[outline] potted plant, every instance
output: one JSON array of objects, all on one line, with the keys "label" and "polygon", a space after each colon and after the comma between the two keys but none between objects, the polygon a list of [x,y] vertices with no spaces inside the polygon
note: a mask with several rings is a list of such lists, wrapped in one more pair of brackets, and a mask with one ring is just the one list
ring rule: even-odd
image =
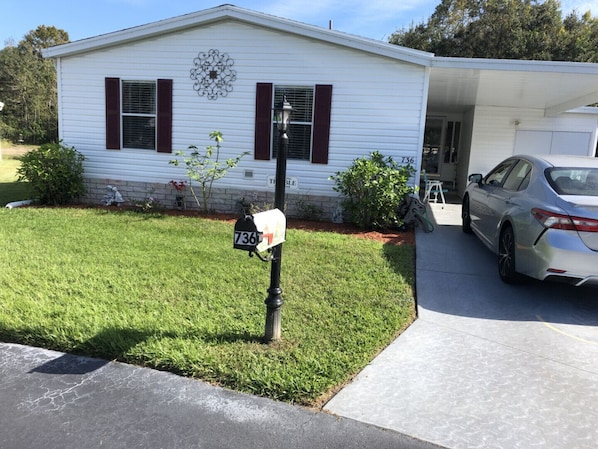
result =
[{"label": "potted plant", "polygon": [[175,207],[181,210],[185,210],[185,200],[184,191],[186,183],[185,181],[179,181],[171,180],[169,183],[174,187],[176,191],[175,200]]}]

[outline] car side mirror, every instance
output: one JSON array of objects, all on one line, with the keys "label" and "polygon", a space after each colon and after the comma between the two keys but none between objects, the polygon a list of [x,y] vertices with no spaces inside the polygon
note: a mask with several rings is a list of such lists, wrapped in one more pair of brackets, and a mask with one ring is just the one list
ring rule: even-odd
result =
[{"label": "car side mirror", "polygon": [[470,174],[468,178],[469,182],[478,184],[480,186],[483,178],[482,174],[477,173],[475,174]]}]

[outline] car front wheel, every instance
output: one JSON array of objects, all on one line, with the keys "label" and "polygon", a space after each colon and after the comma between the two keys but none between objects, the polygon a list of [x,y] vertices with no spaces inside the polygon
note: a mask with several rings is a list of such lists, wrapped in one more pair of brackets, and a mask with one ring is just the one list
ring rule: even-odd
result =
[{"label": "car front wheel", "polygon": [[503,282],[513,284],[521,281],[521,276],[516,272],[515,257],[515,236],[512,227],[508,226],[503,229],[500,235],[499,244],[499,248],[498,269],[500,277]]}]

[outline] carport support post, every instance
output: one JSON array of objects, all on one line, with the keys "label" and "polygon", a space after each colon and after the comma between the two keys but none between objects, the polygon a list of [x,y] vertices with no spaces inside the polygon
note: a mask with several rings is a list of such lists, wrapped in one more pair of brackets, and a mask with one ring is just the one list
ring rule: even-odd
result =
[{"label": "carport support post", "polygon": [[[281,336],[281,308],[283,304],[282,293],[280,286],[280,279],[282,252],[282,242],[273,248],[272,256],[271,275],[270,286],[268,290],[269,294],[265,301],[267,309],[264,341],[267,343],[280,340]],[[285,200],[286,172],[288,146],[288,137],[286,133],[292,109],[291,105],[286,101],[286,94],[280,103],[276,105],[274,109],[279,131],[279,140],[276,169],[275,196],[275,207],[284,213]]]}]

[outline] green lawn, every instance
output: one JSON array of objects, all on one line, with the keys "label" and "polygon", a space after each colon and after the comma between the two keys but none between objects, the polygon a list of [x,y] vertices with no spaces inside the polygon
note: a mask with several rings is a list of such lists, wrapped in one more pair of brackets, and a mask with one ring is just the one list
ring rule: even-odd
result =
[{"label": "green lawn", "polygon": [[269,345],[263,344],[266,291],[269,285],[270,264],[248,257],[245,252],[232,249],[233,223],[194,217],[177,217],[91,209],[53,208],[0,209],[0,340],[144,365],[202,379],[245,392],[307,405],[360,370],[414,319],[414,247],[395,246],[335,233],[289,230],[283,252],[281,286],[285,303],[282,309],[282,341]]}]

